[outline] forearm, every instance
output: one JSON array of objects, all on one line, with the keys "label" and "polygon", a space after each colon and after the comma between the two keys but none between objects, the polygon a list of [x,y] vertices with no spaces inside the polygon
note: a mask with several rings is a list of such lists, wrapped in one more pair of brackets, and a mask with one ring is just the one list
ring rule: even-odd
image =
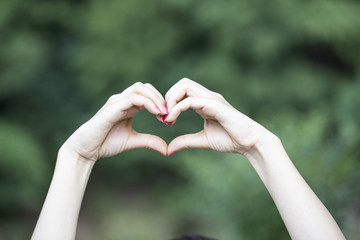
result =
[{"label": "forearm", "polygon": [[65,151],[60,151],[58,157],[52,181],[44,204],[38,221],[31,240],[53,239],[66,240],[71,239],[75,239],[76,229],[78,217],[83,196],[88,180],[94,162],[82,158],[68,153]]},{"label": "forearm", "polygon": [[268,190],[274,201],[287,228],[292,239],[345,239],[341,231],[333,218],[326,208],[311,189],[299,173],[286,153],[279,139],[270,133],[265,137],[251,150],[244,154],[248,159],[258,174]]}]

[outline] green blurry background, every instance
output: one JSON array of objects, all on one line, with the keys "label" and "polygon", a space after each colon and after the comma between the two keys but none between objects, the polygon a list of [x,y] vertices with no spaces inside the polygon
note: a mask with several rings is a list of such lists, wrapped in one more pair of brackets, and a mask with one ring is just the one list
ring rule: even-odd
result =
[{"label": "green blurry background", "polygon": [[[58,149],[72,132],[95,113],[112,94],[120,92],[136,81],[152,83],[163,94],[182,77],[188,77],[221,94],[238,109],[262,124],[281,138],[294,163],[333,215],[348,238],[353,239],[360,235],[360,125],[360,5],[357,1],[313,0],[302,1],[216,0],[52,0],[0,0],[0,239],[29,239],[44,201],[54,167]],[[199,233],[225,240],[252,239],[290,239],[288,234],[269,194],[246,159],[233,154],[225,154],[195,149],[179,152],[168,158],[150,150],[139,149],[98,161],[90,178],[79,220],[77,239],[127,239],[152,240],[169,239],[187,233]],[[172,129],[160,123],[149,113],[142,111],[134,119],[134,128],[140,131],[158,134],[168,142],[174,137],[184,133],[196,132],[202,128],[202,119],[192,111],[184,112]]]}]

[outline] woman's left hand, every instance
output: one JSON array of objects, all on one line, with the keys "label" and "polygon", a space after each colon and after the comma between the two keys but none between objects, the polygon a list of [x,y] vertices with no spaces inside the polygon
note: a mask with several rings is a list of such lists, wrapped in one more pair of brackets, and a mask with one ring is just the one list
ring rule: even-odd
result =
[{"label": "woman's left hand", "polygon": [[165,121],[173,123],[184,110],[193,109],[204,119],[204,129],[197,133],[180,136],[174,139],[168,146],[168,152],[170,155],[175,152],[185,148],[201,148],[214,150],[222,152],[230,152],[243,154],[251,149],[263,137],[270,132],[259,124],[237,110],[233,107],[218,93],[209,90],[197,83],[191,80],[185,78],[176,83],[167,93],[165,97],[169,113]]}]

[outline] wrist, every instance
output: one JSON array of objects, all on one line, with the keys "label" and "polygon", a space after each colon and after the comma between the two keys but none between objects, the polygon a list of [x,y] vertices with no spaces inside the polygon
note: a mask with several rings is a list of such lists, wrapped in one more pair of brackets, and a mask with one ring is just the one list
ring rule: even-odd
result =
[{"label": "wrist", "polygon": [[288,157],[285,151],[279,138],[275,135],[267,130],[258,140],[251,149],[244,154],[267,188],[270,187],[269,184],[277,175],[282,174],[293,171],[293,166],[291,161]]},{"label": "wrist", "polygon": [[77,196],[82,196],[85,190],[93,166],[95,162],[85,159],[80,156],[67,151],[59,150],[58,156],[51,185],[53,185],[60,189],[59,192],[70,191],[72,195]]},{"label": "wrist", "polygon": [[262,132],[253,146],[247,151],[243,154],[250,162],[251,163],[257,162],[265,160],[265,156],[278,149],[282,148],[282,144],[281,141],[276,135],[264,128]]},{"label": "wrist", "polygon": [[81,174],[85,173],[88,174],[90,173],[92,168],[95,163],[95,161],[89,160],[85,158],[79,154],[66,148],[67,147],[61,147],[58,153],[56,165],[56,169],[66,169],[66,171],[73,171],[76,173]]},{"label": "wrist", "polygon": [[74,160],[72,161],[85,162],[90,162],[95,163],[97,159],[85,155],[91,155],[89,154],[81,154],[81,152],[76,150],[78,147],[73,145],[72,142],[68,139],[60,148],[58,152],[58,158],[66,158]]}]

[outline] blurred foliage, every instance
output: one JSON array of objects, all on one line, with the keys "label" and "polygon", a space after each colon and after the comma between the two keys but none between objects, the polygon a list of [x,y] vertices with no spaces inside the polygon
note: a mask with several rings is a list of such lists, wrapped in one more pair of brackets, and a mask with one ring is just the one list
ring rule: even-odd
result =
[{"label": "blurred foliage", "polygon": [[[136,81],[151,83],[164,94],[177,81],[183,77],[188,77],[221,94],[238,109],[262,124],[280,137],[296,166],[334,216],[349,239],[354,239],[360,235],[360,170],[360,110],[360,31],[360,3],[349,0],[267,1],[231,0],[227,1],[123,0],[52,0],[2,0],[0,4],[0,151],[0,239],[25,239],[30,237],[46,194],[59,147],[74,130],[96,112],[110,95],[121,91]],[[192,149],[179,152],[168,159],[148,150],[131,151],[98,162],[90,179],[79,221],[78,239],[168,239],[188,233],[198,233],[223,239],[290,239],[280,217],[267,191],[248,162],[243,157]],[[177,135],[200,130],[203,122],[194,112],[190,111],[183,114],[172,128],[164,126],[147,113],[141,112],[135,117],[134,124],[136,130],[155,133],[169,141]]]}]

